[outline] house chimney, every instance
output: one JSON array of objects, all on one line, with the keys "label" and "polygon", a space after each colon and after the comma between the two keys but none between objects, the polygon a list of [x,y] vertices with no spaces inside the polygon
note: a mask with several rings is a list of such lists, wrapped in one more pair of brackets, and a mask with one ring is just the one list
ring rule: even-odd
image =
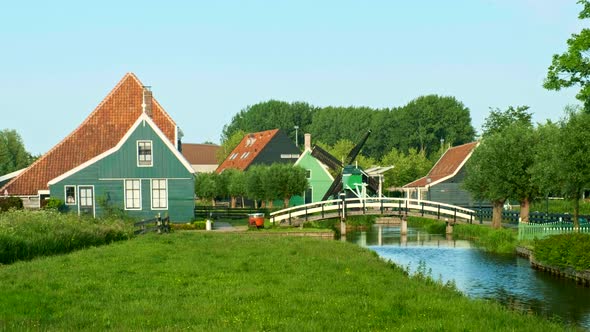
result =
[{"label": "house chimney", "polygon": [[304,149],[307,150],[311,150],[311,134],[309,133],[305,133],[304,136]]},{"label": "house chimney", "polygon": [[152,95],[151,86],[143,86],[143,99],[142,108],[143,112],[147,114],[150,117],[152,117]]}]

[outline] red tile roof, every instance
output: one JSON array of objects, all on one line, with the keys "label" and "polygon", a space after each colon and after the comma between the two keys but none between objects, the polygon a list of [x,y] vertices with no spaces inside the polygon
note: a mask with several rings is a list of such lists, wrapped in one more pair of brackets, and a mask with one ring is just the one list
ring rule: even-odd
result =
[{"label": "red tile roof", "polygon": [[[47,190],[48,181],[97,156],[115,146],[123,137],[142,113],[143,85],[134,74],[128,72],[115,87],[86,119],[81,125],[48,152],[41,157],[18,176],[1,188],[0,193],[7,191],[9,195],[37,195],[39,190]],[[176,145],[176,124],[153,97],[152,99],[152,119],[173,145]]]},{"label": "red tile roof", "polygon": [[430,185],[432,185],[456,174],[464,163],[470,156],[475,147],[477,146],[478,142],[469,143],[454,147],[447,150],[430,171],[427,176],[423,177],[408,184],[404,185],[404,188],[415,187],[425,187],[428,185],[427,178],[430,178]]},{"label": "red tile roof", "polygon": [[269,130],[245,135],[243,139],[216,170],[217,173],[221,173],[224,169],[231,168],[235,168],[241,170],[246,170],[252,162],[278,132],[278,128],[277,129]]},{"label": "red tile roof", "polygon": [[217,165],[218,163],[216,158],[216,154],[220,147],[219,145],[211,144],[202,144],[182,143],[182,153],[187,160],[193,165]]}]

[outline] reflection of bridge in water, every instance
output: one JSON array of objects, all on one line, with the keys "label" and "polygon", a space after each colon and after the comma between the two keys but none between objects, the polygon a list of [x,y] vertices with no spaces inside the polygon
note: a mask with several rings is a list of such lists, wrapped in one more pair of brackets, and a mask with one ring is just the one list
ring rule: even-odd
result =
[{"label": "reflection of bridge in water", "polygon": [[409,229],[407,234],[401,234],[400,227],[376,224],[371,231],[365,231],[357,232],[354,242],[364,247],[371,246],[410,246],[414,247],[418,246],[429,247],[469,248],[472,247],[470,242],[465,240],[454,240],[451,234],[444,235],[434,234],[430,234],[424,231]]}]

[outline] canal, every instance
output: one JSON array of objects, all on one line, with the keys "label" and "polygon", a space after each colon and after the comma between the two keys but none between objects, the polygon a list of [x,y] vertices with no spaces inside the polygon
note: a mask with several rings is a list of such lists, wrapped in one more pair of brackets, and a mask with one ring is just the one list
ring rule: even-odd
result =
[{"label": "canal", "polygon": [[347,235],[347,240],[375,251],[381,257],[404,267],[409,267],[410,273],[415,273],[420,264],[425,264],[427,270],[431,271],[432,278],[445,282],[453,280],[460,291],[470,297],[476,298],[493,299],[517,311],[533,313],[575,325],[590,331],[590,289],[569,280],[561,279],[532,269],[527,259],[518,257],[489,254],[477,249],[468,241],[454,240],[441,235],[432,235],[418,229],[408,228],[408,236],[401,236],[399,227],[381,226],[375,225],[371,230],[352,232]]}]

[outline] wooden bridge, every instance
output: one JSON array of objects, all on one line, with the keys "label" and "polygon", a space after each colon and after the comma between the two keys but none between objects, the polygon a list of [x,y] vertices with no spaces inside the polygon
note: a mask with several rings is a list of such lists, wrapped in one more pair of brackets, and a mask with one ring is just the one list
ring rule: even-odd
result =
[{"label": "wooden bridge", "polygon": [[417,216],[435,219],[443,219],[454,223],[461,222],[471,223],[475,220],[476,214],[474,210],[452,205],[437,202],[422,200],[402,198],[392,198],[384,197],[380,198],[358,198],[336,199],[312,203],[284,209],[270,213],[270,219],[272,223],[281,223],[306,222],[326,219],[339,218],[345,221],[347,216],[360,215],[405,216]]}]

